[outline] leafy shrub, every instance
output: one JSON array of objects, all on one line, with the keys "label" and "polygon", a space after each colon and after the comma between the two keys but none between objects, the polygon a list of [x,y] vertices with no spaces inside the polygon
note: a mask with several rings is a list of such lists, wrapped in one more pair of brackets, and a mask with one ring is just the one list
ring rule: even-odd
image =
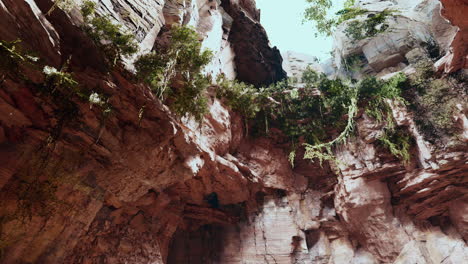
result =
[{"label": "leafy shrub", "polygon": [[58,8],[59,8],[64,11],[68,12],[71,11],[72,8],[75,7],[75,1],[73,0],[55,0],[53,5],[52,6],[46,14],[49,15]]},{"label": "leafy shrub", "polygon": [[383,131],[384,132],[378,139],[393,155],[401,160],[405,164],[409,162],[410,158],[409,149],[411,145],[411,137],[408,132],[401,128],[397,127],[393,117],[392,110],[386,101],[387,100],[392,100],[406,105],[409,103],[402,97],[403,90],[407,84],[408,77],[402,73],[400,73],[387,80],[379,80],[374,77],[367,78],[361,81],[359,86],[360,94],[360,101],[365,102],[365,113],[369,116],[373,118],[379,123],[384,124]]},{"label": "leafy shrub", "polygon": [[[306,0],[311,5],[305,11],[305,20],[313,21],[315,25],[317,32],[315,35],[322,34],[329,36],[333,33],[337,26],[346,21],[352,20],[359,16],[368,13],[372,13],[369,10],[360,8],[353,7],[355,0],[347,0],[344,4],[344,9],[337,12],[335,18],[330,17],[328,13],[332,6],[332,0]],[[356,20],[349,22],[345,32],[347,36],[355,40],[359,40],[376,35],[387,30],[388,26],[385,22],[387,17],[395,11],[385,10],[376,14],[371,14],[363,21]]]},{"label": "leafy shrub", "polygon": [[456,135],[460,133],[459,129],[454,126],[453,116],[458,112],[457,104],[466,104],[467,89],[463,89],[464,85],[454,78],[449,76],[441,79],[436,78],[431,62],[421,62],[417,67],[416,73],[411,76],[408,82],[409,92],[405,95],[412,99],[410,106],[415,113],[415,120],[425,139],[437,145],[445,145],[449,139],[456,139]]},{"label": "leafy shrub", "polygon": [[409,151],[410,149],[412,136],[409,133],[401,128],[385,128],[383,134],[378,139],[383,145],[385,147],[396,157],[400,159],[404,164],[408,164],[410,160],[410,155]]},{"label": "leafy shrub", "polygon": [[[257,97],[260,109],[253,130],[269,132],[269,127],[277,128],[287,137],[293,146],[305,141],[306,151],[305,158],[310,159],[318,158],[320,162],[332,159],[331,146],[343,141],[352,131],[354,121],[356,101],[356,89],[346,84],[339,79],[329,80],[325,75],[316,73],[310,68],[303,73],[303,81],[306,87],[298,88],[291,84],[291,80],[279,82],[265,89],[259,90]],[[294,150],[290,155],[291,162],[296,156]],[[335,140],[329,140],[334,134],[339,134]],[[351,118],[343,118],[347,113]]]},{"label": "leafy shrub", "polygon": [[74,79],[71,73],[66,72],[67,68],[65,67],[60,71],[53,67],[49,66],[45,66],[43,72],[46,77],[46,81],[41,90],[42,93],[50,97],[56,108],[56,115],[58,118],[58,122],[52,130],[48,140],[49,145],[54,142],[60,137],[64,125],[77,117],[79,113],[79,108],[75,101],[76,100],[85,101],[89,102],[91,106],[96,105],[100,107],[104,115],[106,115],[111,111],[111,107],[104,95],[99,94],[80,87],[79,83]]},{"label": "leafy shrub", "polygon": [[48,84],[48,88],[51,93],[58,93],[62,92],[80,94],[78,87],[78,82],[74,80],[71,74],[67,72],[59,71],[55,68],[50,66],[46,66],[43,68],[43,72],[46,76],[46,81]]},{"label": "leafy shrub", "polygon": [[122,26],[117,24],[113,24],[109,16],[99,17],[95,15],[95,3],[90,1],[85,1],[81,7],[81,12],[83,16],[85,24],[84,29],[94,42],[99,47],[103,50],[107,57],[111,66],[114,66],[121,61],[123,56],[129,56],[134,54],[138,51],[138,47],[135,41],[133,34],[129,33],[122,33]]},{"label": "leafy shrub", "polygon": [[210,80],[201,73],[203,69],[210,61],[212,57],[212,52],[208,50],[202,51],[199,36],[195,30],[189,27],[185,27],[174,26],[171,30],[171,39],[170,44],[148,54],[139,57],[135,64],[138,78],[149,85],[157,96],[162,100],[166,99],[175,112],[182,116],[188,113],[200,121],[207,109],[207,104],[205,94],[206,89],[210,84]]},{"label": "leafy shrub", "polygon": [[367,38],[372,37],[387,30],[389,26],[386,22],[387,17],[395,12],[387,9],[383,11],[376,14],[371,15],[363,21],[357,20],[352,21],[348,23],[347,27],[345,30],[346,35],[354,40],[361,40]]},{"label": "leafy shrub", "polygon": [[220,76],[217,81],[219,88],[215,91],[218,98],[222,98],[224,103],[229,106],[234,110],[240,113],[243,117],[247,119],[253,119],[260,110],[260,106],[258,100],[260,93],[253,85],[249,85],[241,82],[227,80],[224,76]]},{"label": "leafy shrub", "polygon": [[351,19],[357,16],[366,12],[367,11],[362,9],[356,8],[351,8],[355,4],[355,0],[346,0],[344,3],[344,9],[335,14],[339,16],[338,18],[330,18],[329,11],[332,7],[332,0],[306,0],[310,5],[305,11],[305,20],[313,21],[315,25],[317,32],[319,32],[314,35],[322,34],[328,36],[332,34],[336,26],[347,20]]},{"label": "leafy shrub", "polygon": [[[274,98],[282,103],[282,109],[278,111],[281,122],[285,122],[282,128],[291,138],[295,142],[302,136],[307,142],[312,144],[321,143],[329,137],[329,131],[339,131],[345,128],[347,122],[342,118],[348,111],[348,107],[351,103],[352,98],[354,93],[353,88],[347,85],[338,79],[334,80],[329,80],[325,75],[313,73],[310,68],[304,74],[305,78],[306,88],[297,90],[298,96],[294,96],[294,94],[277,94]],[[333,124],[331,128],[329,124]]]},{"label": "leafy shrub", "polygon": [[347,57],[342,60],[342,65],[344,65],[344,69],[349,72],[355,72],[360,70],[363,64],[363,61],[367,61],[365,55],[361,53],[362,54],[357,54],[351,55]]},{"label": "leafy shrub", "polygon": [[369,12],[368,10],[359,8],[344,8],[336,13],[339,17],[337,20],[336,25],[338,25],[346,21],[356,18],[357,16],[365,14]]},{"label": "leafy shrub", "polygon": [[[389,99],[406,103],[402,96],[402,89],[407,80],[405,75],[401,74],[395,76],[387,81],[379,80],[375,78],[367,78],[356,84],[345,82],[339,79],[331,80],[324,75],[315,72],[309,68],[304,72],[303,77],[305,84],[304,88],[291,88],[287,82],[281,82],[268,88],[264,91],[278,103],[260,105],[261,109],[259,113],[271,118],[268,124],[281,130],[289,139],[293,146],[300,142],[305,142],[305,151],[304,158],[313,160],[317,159],[321,162],[328,160],[336,160],[331,149],[338,144],[345,143],[354,130],[354,120],[358,111],[359,107],[364,107],[366,112],[380,122],[385,122],[386,137],[381,139],[393,154],[403,159],[408,158],[407,148],[401,137],[394,136],[396,130],[390,107],[385,100]],[[295,152],[290,154],[291,161],[295,158]],[[263,122],[256,122],[257,126]]]},{"label": "leafy shrub", "polygon": [[74,97],[77,96],[82,99],[86,98],[86,95],[80,90],[78,82],[74,80],[74,79],[70,73],[65,72],[65,70],[60,71],[53,67],[45,66],[43,72],[46,76],[46,80],[45,84],[42,88],[41,92],[51,98],[53,103],[57,107],[55,111],[58,120],[48,139],[48,144],[55,142],[60,136],[64,125],[77,116],[79,112],[79,108],[73,100]]},{"label": "leafy shrub", "polygon": [[360,97],[361,100],[375,100],[392,99],[397,100],[403,103],[406,103],[402,96],[403,90],[406,84],[408,79],[405,74],[400,73],[387,80],[379,80],[374,77],[369,77],[362,80],[359,85]]},{"label": "leafy shrub", "polygon": [[19,48],[20,39],[13,41],[8,41],[0,40],[0,71],[1,79],[5,78],[5,76],[13,74],[18,74],[19,70],[19,66],[23,64],[32,63],[38,61],[39,58],[27,54]]}]

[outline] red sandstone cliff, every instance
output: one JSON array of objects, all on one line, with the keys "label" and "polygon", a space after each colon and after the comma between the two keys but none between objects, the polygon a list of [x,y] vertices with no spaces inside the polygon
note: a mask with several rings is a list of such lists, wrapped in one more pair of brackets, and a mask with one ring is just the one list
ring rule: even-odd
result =
[{"label": "red sandstone cliff", "polygon": [[[34,51],[44,64],[60,68],[71,57],[69,68],[81,85],[108,95],[112,113],[106,117],[98,107],[76,100],[77,110],[62,127],[54,143],[47,140],[61,122],[60,109],[55,99],[41,93],[39,87],[44,81],[43,68],[20,67],[21,75],[3,77],[0,94],[0,263],[346,263],[462,263],[467,260],[468,218],[467,187],[468,171],[466,147],[437,149],[425,141],[415,128],[412,114],[406,110],[395,107],[394,116],[398,123],[410,127],[417,141],[412,150],[411,163],[406,166],[374,144],[377,127],[363,114],[357,119],[359,136],[335,151],[342,162],[338,176],[328,165],[299,161],[293,169],[288,161],[286,150],[273,138],[253,138],[245,135],[244,121],[215,98],[210,98],[210,109],[201,126],[191,120],[180,120],[143,85],[137,83],[131,73],[124,69],[105,72],[103,55],[80,28],[81,18],[76,9],[68,13],[58,10],[46,15],[53,3],[48,0],[0,0],[0,36],[5,40],[21,39],[24,50]],[[136,34],[141,50],[151,50],[162,25],[185,22],[195,26],[204,39],[204,44],[216,53],[207,71],[215,74],[221,72],[258,85],[268,84],[284,77],[279,51],[270,47],[266,33],[259,23],[259,14],[254,1],[229,1],[114,0],[100,2],[98,12],[107,14]],[[466,64],[466,20],[463,15],[468,5],[465,0],[443,1],[442,15],[460,28],[445,59],[445,69],[452,72]],[[467,131],[466,111],[461,110],[456,125]],[[369,50],[369,55],[377,62],[383,58]]]}]

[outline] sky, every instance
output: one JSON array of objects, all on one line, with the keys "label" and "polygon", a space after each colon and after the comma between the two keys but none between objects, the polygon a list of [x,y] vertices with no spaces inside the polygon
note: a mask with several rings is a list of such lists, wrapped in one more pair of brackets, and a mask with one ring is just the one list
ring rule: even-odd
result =
[{"label": "sky", "polygon": [[[261,22],[268,34],[271,44],[278,47],[281,52],[292,51],[308,54],[315,56],[322,61],[330,57],[330,52],[332,49],[333,41],[332,37],[327,37],[319,35],[317,38],[314,36],[315,32],[312,22],[302,23],[304,15],[304,11],[308,5],[305,0],[256,0],[257,6],[261,11]],[[334,2],[343,2],[338,0],[334,0]]]}]

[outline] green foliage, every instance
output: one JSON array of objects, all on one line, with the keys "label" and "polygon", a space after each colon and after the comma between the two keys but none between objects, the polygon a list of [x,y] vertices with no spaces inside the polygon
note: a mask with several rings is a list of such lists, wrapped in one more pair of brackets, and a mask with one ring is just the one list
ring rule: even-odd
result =
[{"label": "green foliage", "polygon": [[184,80],[184,85],[182,89],[172,90],[172,93],[170,94],[170,98],[173,99],[172,107],[176,114],[183,116],[187,114],[191,115],[200,123],[203,119],[204,115],[208,110],[207,98],[205,94],[206,89],[210,84],[209,79],[199,73],[198,74],[192,75]]},{"label": "green foliage", "polygon": [[8,41],[0,40],[0,75],[2,80],[5,76],[10,75],[18,74],[20,65],[34,62],[38,61],[38,58],[27,54],[20,49],[19,44],[22,41],[18,39],[14,41]]},{"label": "green foliage", "polygon": [[[336,13],[334,18],[330,16],[329,12],[333,4],[331,0],[307,0],[310,5],[305,11],[305,20],[313,21],[318,33],[323,35],[330,36],[333,32],[336,27],[343,22],[354,18],[367,12],[367,10],[351,7],[355,4],[355,0],[348,0],[344,2],[344,8]],[[318,36],[317,32],[315,35]]]},{"label": "green foliage", "polygon": [[394,13],[394,11],[386,9],[386,10],[379,12],[378,13],[368,17],[364,20],[360,21],[361,20],[356,20],[349,22],[345,31],[346,35],[354,40],[361,40],[370,37],[372,37],[387,30],[389,26],[386,22],[387,17]]},{"label": "green foliage", "polygon": [[250,85],[240,82],[227,80],[224,76],[220,76],[217,81],[219,87],[216,91],[217,98],[222,98],[224,103],[229,106],[234,110],[240,113],[243,117],[247,119],[253,119],[260,110],[260,106],[258,101],[260,94],[258,90],[252,85]]},{"label": "green foliage", "polygon": [[48,139],[48,143],[51,144],[55,142],[60,136],[64,125],[73,120],[79,115],[79,108],[75,100],[89,102],[91,107],[95,105],[99,106],[102,110],[103,115],[108,115],[112,109],[105,96],[88,90],[81,87],[78,82],[74,79],[71,73],[66,72],[66,67],[59,71],[53,67],[45,66],[43,72],[46,76],[44,85],[41,90],[41,93],[51,98],[53,103],[56,108],[55,112],[58,120]]},{"label": "green foliage", "polygon": [[408,82],[409,91],[407,96],[411,98],[411,105],[412,109],[415,113],[415,121],[424,136],[426,140],[438,145],[445,145],[450,138],[455,139],[457,134],[461,132],[454,124],[453,117],[459,111],[456,104],[466,104],[467,89],[462,89],[465,85],[452,77],[448,77],[440,79],[436,78],[430,62],[421,62],[417,69],[416,73],[412,75]]},{"label": "green foliage", "polygon": [[292,167],[294,167],[296,156],[296,150],[295,148],[289,153],[288,158],[288,160]]},{"label": "green foliage", "polygon": [[334,19],[328,19],[328,12],[332,5],[332,0],[306,0],[312,5],[305,10],[305,20],[315,21],[315,26],[318,32],[325,35],[330,36],[333,30],[331,30],[335,23]]},{"label": "green foliage", "polygon": [[385,147],[396,157],[400,159],[404,164],[408,164],[410,160],[410,155],[409,151],[410,149],[412,136],[408,132],[400,128],[385,128],[383,134],[378,139],[383,145]]},{"label": "green foliage", "polygon": [[[305,158],[310,159],[329,160],[334,158],[331,152],[331,146],[344,141],[353,130],[353,119],[356,113],[356,89],[339,80],[329,80],[325,75],[316,73],[310,68],[304,72],[302,79],[306,87],[298,88],[291,84],[290,80],[277,83],[265,89],[260,90],[257,101],[261,110],[257,116],[257,121],[254,126],[254,130],[265,130],[268,134],[270,126],[279,129],[290,141],[294,145],[301,142],[306,142],[306,151]],[[290,161],[295,160],[295,151],[291,151]],[[334,135],[339,135],[334,140],[330,139]],[[347,114],[349,118],[344,118]]]},{"label": "green foliage", "polygon": [[[325,161],[336,160],[332,150],[334,146],[345,142],[354,131],[354,121],[360,105],[366,105],[366,112],[380,122],[385,122],[389,136],[396,129],[387,100],[392,100],[406,103],[401,96],[401,90],[406,81],[406,75],[399,74],[386,81],[368,78],[356,84],[347,83],[339,79],[331,80],[322,74],[318,74],[309,67],[303,74],[302,79],[305,84],[304,88],[298,88],[291,84],[291,80],[279,82],[269,87],[258,90],[251,86],[236,82],[231,82],[224,79],[219,80],[220,86],[216,96],[224,99],[225,103],[248,118],[256,116],[257,120],[254,124],[254,130],[269,133],[271,127],[279,129],[289,140],[293,146],[300,142],[304,143],[305,151],[304,158],[312,160],[318,159],[321,164]],[[404,154],[405,148],[400,147],[402,141],[392,142],[397,137],[390,136],[381,139],[391,147],[391,151],[400,157],[406,158]],[[296,151],[292,150],[288,158],[292,163],[296,157]]]},{"label": "green foliage", "polygon": [[212,57],[212,52],[208,50],[202,51],[199,36],[195,30],[189,27],[182,27],[174,26],[171,30],[171,39],[170,44],[148,54],[139,57],[135,64],[138,78],[149,85],[157,96],[163,100],[167,99],[175,112],[182,116],[188,113],[200,121],[207,109],[207,104],[205,94],[206,89],[210,84],[210,80],[201,73],[204,68],[210,61]]},{"label": "green foliage", "polygon": [[380,139],[383,145],[389,149],[391,153],[405,162],[409,160],[410,137],[402,134],[402,129],[396,127],[388,100],[401,103],[408,104],[402,96],[402,91],[408,80],[404,74],[398,74],[387,80],[379,80],[374,77],[369,77],[357,83],[351,83],[345,82],[340,79],[330,80],[323,74],[319,74],[309,67],[303,74],[302,79],[305,84],[304,87],[299,88],[290,80],[279,82],[267,88],[263,88],[258,90],[251,86],[234,81],[228,81],[222,78],[218,82],[220,86],[217,92],[218,98],[223,98],[225,103],[242,114],[245,118],[257,117],[253,125],[254,131],[265,131],[268,135],[271,131],[270,127],[275,128],[288,138],[293,147],[288,158],[292,165],[296,157],[296,145],[302,142],[305,149],[304,159],[318,160],[321,164],[325,161],[337,161],[333,153],[333,149],[336,145],[345,143],[353,133],[355,124],[354,120],[360,107],[370,116],[383,125],[384,134]]},{"label": "green foliage", "polygon": [[347,71],[350,72],[355,72],[360,70],[363,64],[363,60],[366,60],[365,55],[361,53],[362,54],[357,54],[351,55],[343,59],[342,64]]},{"label": "green foliage", "polygon": [[338,25],[344,22],[355,18],[358,16],[368,13],[369,11],[365,9],[357,8],[346,8],[337,12],[337,13],[335,14],[339,16],[336,22],[336,25]]},{"label": "green foliage", "polygon": [[95,15],[95,3],[90,1],[85,1],[81,7],[81,12],[83,16],[85,24],[84,29],[94,42],[99,47],[103,50],[107,57],[111,66],[115,66],[119,62],[126,56],[130,56],[134,54],[138,51],[138,47],[135,41],[133,34],[129,33],[122,33],[122,26],[117,24],[113,24],[109,16],[100,17]]},{"label": "green foliage", "polygon": [[73,0],[55,0],[53,5],[46,14],[49,15],[58,8],[59,8],[64,11],[68,12],[71,11],[72,8],[75,7],[75,1]]},{"label": "green foliage", "polygon": [[[354,121],[360,106],[364,106],[366,112],[380,122],[385,122],[385,129],[387,137],[383,139],[387,144],[394,155],[406,159],[406,146],[400,138],[393,136],[396,125],[393,120],[391,110],[386,100],[391,100],[406,103],[402,96],[402,90],[407,80],[405,75],[399,74],[386,81],[373,78],[367,78],[356,84],[346,83],[341,80],[330,80],[324,75],[318,74],[309,69],[304,72],[303,80],[307,85],[302,89],[292,89],[286,84],[282,83],[266,90],[273,99],[279,103],[262,107],[262,112],[275,113],[269,123],[273,127],[279,128],[285,135],[289,137],[292,143],[304,142],[305,150],[304,158],[313,160],[317,159],[321,164],[325,161],[336,161],[333,151],[333,147],[339,144],[345,143],[352,134],[354,129]],[[297,91],[298,96],[293,96],[292,91]],[[295,158],[295,154],[291,154],[290,159]]]},{"label": "green foliage", "polygon": [[64,71],[59,71],[53,67],[45,66],[43,71],[46,76],[46,81],[44,86],[42,87],[41,92],[52,99],[53,104],[57,107],[55,111],[58,120],[48,139],[48,144],[54,143],[60,136],[64,125],[78,115],[79,109],[73,99],[77,96],[82,99],[88,98],[81,90],[77,81],[75,81],[71,74]]},{"label": "green foliage", "polygon": [[78,86],[78,82],[74,80],[74,79],[70,73],[59,71],[53,67],[48,66],[44,66],[43,72],[46,76],[46,82],[48,82],[48,88],[51,89],[51,93],[60,92],[64,90],[64,89],[68,90],[72,93],[76,93],[79,94]]},{"label": "green foliage", "polygon": [[89,19],[89,17],[93,16],[96,11],[96,3],[95,3],[92,1],[84,1],[81,7],[81,13],[84,19]]},{"label": "green foliage", "polygon": [[380,100],[385,99],[390,99],[397,100],[403,103],[406,101],[402,97],[402,88],[406,85],[407,79],[406,74],[400,73],[387,80],[379,80],[374,77],[369,77],[361,81],[359,85],[360,94],[360,98],[368,100],[376,99]]},{"label": "green foliage", "polygon": [[401,128],[396,127],[396,124],[393,118],[392,111],[387,101],[390,100],[404,104],[409,104],[402,96],[403,90],[407,83],[407,77],[403,73],[399,73],[388,80],[379,80],[374,77],[367,78],[361,81],[359,86],[360,94],[360,100],[366,103],[365,109],[365,113],[369,116],[373,118],[379,123],[384,124],[382,136],[377,139],[396,157],[403,161],[403,163],[408,163],[410,159],[409,151],[411,140],[411,136]]},{"label": "green foliage", "polygon": [[354,119],[358,110],[357,105],[357,93],[350,98],[350,103],[348,107],[348,118],[347,123],[345,128],[339,135],[339,136],[329,142],[317,144],[313,145],[305,143],[305,151],[304,158],[312,160],[314,159],[318,159],[321,165],[325,161],[337,161],[332,151],[332,147],[337,144],[346,143],[347,138],[351,135],[354,128]]}]

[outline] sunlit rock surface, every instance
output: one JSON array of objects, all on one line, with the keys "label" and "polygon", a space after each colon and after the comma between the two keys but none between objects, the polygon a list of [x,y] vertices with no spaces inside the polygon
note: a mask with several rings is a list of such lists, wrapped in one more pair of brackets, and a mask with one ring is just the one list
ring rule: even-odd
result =
[{"label": "sunlit rock surface", "polygon": [[[24,69],[27,80],[7,77],[0,83],[0,263],[201,263],[336,263],[366,264],[371,263],[466,263],[468,259],[468,200],[468,157],[466,145],[441,149],[427,143],[416,128],[411,112],[399,105],[392,105],[394,118],[399,125],[406,126],[416,141],[411,150],[411,162],[403,164],[375,142],[381,128],[363,112],[357,116],[357,136],[334,151],[341,163],[329,165],[300,160],[292,167],[288,160],[289,149],[278,139],[247,136],[246,124],[241,117],[212,96],[209,100],[209,111],[201,125],[190,119],[179,120],[144,85],[136,84],[130,72],[116,70],[106,74],[103,55],[81,29],[82,18],[76,6],[67,13],[60,10],[45,15],[53,3],[47,0],[0,0],[0,34],[4,40],[22,39],[24,48],[35,52],[46,64],[58,68],[70,59],[70,69],[79,83],[106,91],[114,113],[104,120],[99,108],[80,102],[78,115],[63,128],[60,138],[53,144],[47,144],[47,138],[59,120],[58,107],[51,99],[38,93],[37,88],[44,80],[40,69]],[[417,61],[419,45],[413,44],[432,35],[438,42],[444,55],[437,63],[446,73],[466,66],[466,0],[441,1],[443,6],[441,18],[439,1],[355,1],[360,5],[377,10],[398,7],[403,11],[391,21],[398,29],[353,44],[344,35],[336,35],[336,61],[318,65],[313,58],[291,53],[281,56],[278,50],[270,47],[266,33],[258,21],[260,15],[253,0],[195,0],[191,1],[161,0],[99,1],[98,13],[107,15],[136,35],[142,53],[148,52],[162,36],[162,29],[173,24],[186,24],[195,27],[202,37],[203,47],[213,50],[215,57],[205,71],[213,76],[219,73],[258,85],[266,85],[284,78],[287,73],[296,77],[309,65],[328,74],[338,74],[343,56],[360,53],[366,58],[363,67],[367,73],[383,76],[409,68]],[[463,129],[459,138],[466,143],[468,122],[464,105],[460,105],[460,113],[454,119]]]}]

